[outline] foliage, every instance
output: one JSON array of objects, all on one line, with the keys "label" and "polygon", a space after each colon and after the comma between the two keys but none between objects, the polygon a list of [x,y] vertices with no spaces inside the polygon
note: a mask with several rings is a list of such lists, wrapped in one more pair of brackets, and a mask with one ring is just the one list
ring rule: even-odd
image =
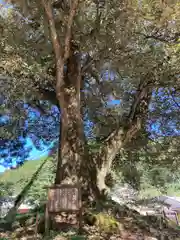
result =
[{"label": "foliage", "polygon": [[[7,115],[7,114],[1,117],[1,136],[2,136],[0,149],[0,153],[1,159],[0,164],[5,167],[11,167],[15,166],[15,167],[19,166],[24,163],[24,159],[27,159],[32,148],[33,147],[39,150],[46,148],[50,148],[53,142],[57,142],[59,130],[59,112],[55,106],[51,106],[46,102],[41,102],[41,113],[40,111],[27,104],[23,104],[19,110],[26,112],[26,118],[21,122],[21,126],[16,126],[15,132],[13,137],[8,137],[6,130],[7,129],[11,130],[13,128],[13,124],[17,124],[17,121],[13,122],[13,119],[15,116]],[[32,140],[33,146],[27,146],[27,137]]]},{"label": "foliage", "polygon": [[99,213],[94,216],[96,220],[95,225],[97,225],[100,229],[100,231],[108,233],[113,232],[117,232],[119,227],[119,224],[117,220],[111,216],[110,216],[107,214]]},{"label": "foliage", "polygon": [[15,165],[17,165],[19,166],[24,163],[24,158],[25,160],[28,156],[31,149],[32,148],[26,149],[25,148],[25,139],[19,138],[18,139],[10,140],[5,140],[1,139],[0,142],[1,142],[0,151],[0,156],[1,160],[0,161],[0,165],[6,168],[11,167],[13,167],[14,163],[12,163],[12,159],[15,158]]},{"label": "foliage", "polygon": [[[0,190],[1,188],[0,194],[0,198],[9,197],[13,195],[13,184],[10,180],[9,178],[8,180],[4,182],[0,182],[0,188],[1,186]],[[2,202],[3,201],[0,201],[0,205]]]},{"label": "foliage", "polygon": [[126,149],[120,153],[115,161],[115,166],[112,171],[115,171],[116,176],[116,180],[119,185],[122,183],[126,183],[130,184],[133,188],[139,191],[139,195],[146,197],[151,197],[155,195],[157,196],[163,194],[175,196],[179,196],[179,181],[180,177],[179,172],[180,165],[179,164],[179,136],[169,137],[164,137],[154,140],[150,140],[147,145],[143,148],[130,150]]},{"label": "foliage", "polygon": [[[100,133],[107,136],[118,123],[118,118],[128,111],[130,102],[126,100],[131,98],[131,92],[136,88],[136,84],[142,72],[145,77],[147,72],[151,72],[157,66],[156,78],[158,78],[157,87],[166,85],[171,79],[170,75],[176,78],[175,70],[179,67],[172,64],[171,60],[166,60],[167,57],[171,57],[168,52],[169,46],[164,43],[157,43],[156,39],[152,38],[145,38],[146,34],[153,33],[155,27],[159,26],[158,30],[164,27],[165,23],[160,21],[162,17],[166,24],[170,17],[164,18],[166,11],[172,9],[176,22],[174,26],[178,29],[177,8],[170,3],[170,9],[165,7],[161,6],[154,12],[155,7],[158,4],[143,2],[139,9],[136,1],[133,1],[133,8],[124,3],[118,4],[118,1],[114,1],[105,5],[102,14],[102,18],[98,29],[94,34],[93,32],[96,21],[96,7],[93,1],[86,1],[80,4],[78,15],[76,17],[73,32],[74,40],[82,52],[92,52],[92,59],[95,63],[96,74],[101,83],[95,81],[91,73],[87,72],[86,81],[86,88],[85,103],[88,107],[87,111],[89,119],[100,126],[108,126],[111,121],[112,130],[109,126]],[[43,21],[46,21],[42,9],[38,7],[40,3],[33,1],[33,5],[29,6],[22,2],[21,8],[29,10],[31,15],[29,21],[24,21],[22,17],[17,17],[19,9],[11,9],[7,19],[1,19],[3,27],[5,22],[8,27],[9,32],[3,28],[3,33],[4,39],[3,44],[7,44],[7,49],[4,53],[7,59],[2,67],[7,74],[13,75],[15,89],[8,93],[9,96],[12,91],[17,94],[17,90],[23,87],[25,89],[20,92],[27,95],[25,98],[30,100],[33,96],[37,100],[40,95],[33,94],[36,90],[41,89],[41,94],[44,90],[53,92],[53,74],[52,70],[54,61],[52,53],[52,46],[46,39],[50,37],[45,34],[47,27]],[[122,107],[117,106],[115,109],[108,109],[106,102],[110,97],[120,99],[122,103]],[[60,34],[64,29],[64,22],[62,21],[64,14],[61,9],[57,8],[57,24]],[[13,58],[13,54],[18,55],[20,60],[16,65],[12,64],[9,59],[9,55]],[[109,120],[104,123],[101,119],[107,116]],[[179,56],[173,53],[172,57],[177,59]],[[24,75],[17,81],[15,78],[20,75]],[[145,35],[134,34],[140,31]],[[11,68],[6,67],[6,64],[11,64]],[[25,32],[29,33],[31,37],[30,39]],[[27,14],[24,9],[22,14]],[[15,23],[19,21],[19,26]],[[13,48],[15,43],[17,48]],[[36,47],[33,45],[36,41]],[[108,76],[111,76],[111,82]],[[115,20],[113,24],[112,18]],[[23,60],[24,64],[20,64]],[[100,129],[96,125],[96,129]],[[31,97],[28,93],[31,92]],[[97,134],[100,134],[98,130]]]},{"label": "foliage", "polygon": [[[178,94],[179,82],[179,21],[178,17],[179,11],[179,1],[171,1],[166,5],[161,3],[158,7],[157,1],[117,1],[105,2],[101,8],[93,1],[79,1],[78,9],[71,26],[67,26],[71,15],[71,7],[68,1],[64,1],[64,7],[58,2],[52,1],[50,5],[48,1],[31,1],[31,5],[25,1],[12,1],[13,7],[5,16],[0,18],[0,24],[2,29],[1,50],[2,54],[0,63],[1,73],[6,76],[0,79],[5,105],[1,111],[9,109],[8,113],[13,115],[9,133],[13,132],[16,121],[20,121],[23,127],[28,113],[23,113],[23,119],[18,117],[24,108],[21,106],[20,110],[14,110],[13,101],[26,103],[39,109],[45,104],[43,100],[48,100],[46,111],[29,122],[25,132],[30,135],[36,145],[42,140],[48,143],[57,138],[59,132],[57,129],[59,113],[48,110],[54,105],[59,106],[63,103],[56,98],[61,88],[57,88],[56,74],[60,68],[56,67],[59,62],[56,56],[64,56],[61,66],[63,76],[70,76],[68,66],[70,59],[67,41],[72,43],[71,49],[81,66],[81,108],[83,115],[82,119],[90,122],[92,127],[89,134],[95,143],[101,142],[99,151],[93,155],[97,170],[105,175],[109,170],[111,163],[119,152],[127,151],[124,158],[131,164],[131,171],[133,168],[134,183],[138,182],[134,187],[138,188],[141,180],[137,176],[136,161],[142,163],[145,167],[149,166],[146,160],[153,159],[151,149],[148,158],[145,154],[144,146],[149,148],[148,144],[153,137],[149,134],[154,124],[159,124],[158,133],[170,136],[175,133],[179,134],[178,126],[179,118],[179,98]],[[154,178],[154,173],[159,174],[155,169],[151,173],[151,179],[155,180],[158,186],[163,184],[162,177]],[[126,179],[130,179],[128,165],[126,164],[123,173]],[[160,162],[163,169],[165,163],[162,156],[159,156],[157,166]],[[63,53],[54,51],[54,47],[62,45]],[[110,106],[109,101],[119,100],[120,104]],[[67,38],[68,29],[72,30],[71,39]],[[49,6],[51,11],[50,20],[46,10]],[[54,44],[54,40],[59,40],[58,45]],[[114,162],[114,166],[118,165],[118,161]],[[70,103],[67,109],[71,108]],[[72,134],[72,131],[65,135]],[[77,137],[74,143],[78,142]],[[158,144],[154,147],[158,149]],[[69,161],[70,166],[73,161]],[[93,159],[88,156],[87,159]]]}]

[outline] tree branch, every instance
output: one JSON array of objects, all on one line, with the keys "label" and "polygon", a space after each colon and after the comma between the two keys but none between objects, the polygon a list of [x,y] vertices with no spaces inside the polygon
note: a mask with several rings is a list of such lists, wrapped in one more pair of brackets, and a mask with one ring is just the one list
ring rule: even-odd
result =
[{"label": "tree branch", "polygon": [[70,45],[72,33],[72,26],[73,22],[76,12],[79,2],[79,0],[73,0],[73,2],[71,6],[68,20],[67,25],[67,29],[65,39],[65,45],[64,60],[65,61],[69,58],[70,50]]},{"label": "tree branch", "polygon": [[[144,108],[146,108],[148,103],[149,103],[149,95],[148,97],[149,92],[149,88],[151,83],[150,81],[141,80],[136,91],[136,95],[134,96],[134,100],[131,106],[130,112],[128,118],[129,124],[133,122],[137,116],[138,112],[139,104],[145,104]],[[146,79],[150,79],[151,76],[148,76],[151,74],[147,74],[146,77]],[[147,101],[148,99],[148,102],[145,101]],[[142,112],[142,109],[141,110]]]},{"label": "tree branch", "polygon": [[58,38],[57,30],[56,30],[54,17],[53,14],[53,10],[51,4],[52,3],[48,0],[46,3],[46,0],[41,0],[42,2],[43,8],[44,6],[45,11],[49,24],[50,31],[51,35],[51,39],[55,56],[56,58],[56,90],[57,98],[59,98],[61,86],[64,84],[64,66],[63,53],[62,46]]},{"label": "tree branch", "polygon": [[64,51],[63,52],[62,46],[59,40],[57,32],[55,25],[55,21],[54,19],[52,6],[50,1],[42,0],[41,0],[47,17],[48,18],[49,26],[51,34],[51,38],[53,46],[54,53],[56,58],[56,78],[57,76],[56,83],[56,92],[58,100],[61,94],[61,93],[60,89],[64,83],[64,65],[68,58],[69,58],[71,45],[72,29],[73,20],[78,6],[79,0],[74,0],[71,6],[67,23],[67,30],[66,30]]},{"label": "tree branch", "polygon": [[55,25],[55,22],[53,14],[53,10],[51,5],[51,1],[48,0],[46,3],[46,0],[42,0],[42,4],[45,10],[46,15],[49,23],[50,32],[51,34],[51,38],[53,46],[54,52],[56,57],[56,61],[59,61],[60,58],[62,62],[63,52],[62,47],[59,41],[58,36]]},{"label": "tree branch", "polygon": [[[97,169],[99,176],[97,176],[97,182],[100,181],[99,185],[103,186],[102,182],[102,178],[106,179],[105,178],[105,177],[109,171],[112,163],[114,159],[122,147],[133,138],[136,136],[137,132],[141,129],[143,122],[144,115],[147,114],[148,108],[152,93],[152,90],[151,81],[149,81],[143,80],[145,81],[141,81],[138,87],[137,92],[134,98],[129,115],[125,122],[125,125],[123,122],[119,128],[112,132],[104,142],[101,148],[100,149],[98,156],[95,157],[97,165],[98,165]],[[146,79],[151,79],[148,77],[146,77]]]},{"label": "tree branch", "polygon": [[180,43],[179,36],[180,38],[180,33],[175,33],[174,36],[164,36],[157,33],[156,34],[148,35],[145,34],[140,32],[138,32],[136,33],[142,36],[146,39],[152,39],[165,43],[169,44],[173,44],[175,45]]}]

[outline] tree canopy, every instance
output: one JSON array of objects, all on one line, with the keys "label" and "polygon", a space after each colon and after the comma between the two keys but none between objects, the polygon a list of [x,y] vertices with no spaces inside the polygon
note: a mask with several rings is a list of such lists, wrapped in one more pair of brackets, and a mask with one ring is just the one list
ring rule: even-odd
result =
[{"label": "tree canopy", "polygon": [[[179,135],[179,66],[180,24],[178,16],[180,12],[180,6],[178,1],[117,1],[77,1],[43,1],[8,1],[13,7],[7,10],[5,15],[1,14],[0,23],[2,35],[0,42],[1,59],[0,63],[1,75],[0,79],[2,99],[1,115],[9,116],[11,120],[2,131],[6,139],[19,136],[19,129],[24,128],[28,114],[23,104],[27,104],[32,108],[36,108],[40,114],[23,131],[34,139],[40,139],[48,143],[59,136],[58,125],[60,112],[61,122],[60,130],[64,129],[66,140],[62,140],[67,144],[69,151],[75,152],[69,147],[75,145],[80,153],[85,146],[82,134],[89,137],[84,141],[92,146],[94,141],[99,143],[100,149],[94,158],[101,179],[106,176],[115,158],[123,148],[143,148],[149,141],[150,133],[166,135]],[[65,126],[64,112],[67,113],[68,126]],[[61,147],[63,159],[68,151]],[[60,111],[51,110],[55,104]],[[81,127],[81,117],[86,128]],[[77,94],[73,96],[73,86]],[[159,125],[158,131],[152,128]],[[77,128],[77,134],[71,130]],[[12,128],[15,129],[12,136]],[[119,104],[114,105],[117,100]]]}]

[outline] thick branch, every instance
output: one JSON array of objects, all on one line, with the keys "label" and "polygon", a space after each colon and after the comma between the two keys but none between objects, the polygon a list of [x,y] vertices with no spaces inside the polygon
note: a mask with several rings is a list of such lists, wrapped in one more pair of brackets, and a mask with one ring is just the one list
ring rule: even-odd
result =
[{"label": "thick branch", "polygon": [[[145,115],[145,112],[142,112],[142,110],[147,110],[147,106],[149,102],[149,90],[151,83],[150,81],[141,80],[136,91],[136,95],[134,96],[134,100],[131,106],[131,109],[128,118],[129,124],[130,124],[137,118],[138,110],[140,106],[138,105],[142,104],[140,105],[144,104],[143,109],[141,107],[141,114]],[[149,74],[147,74],[145,78],[148,79],[152,78],[151,77],[151,73]],[[139,112],[140,114],[140,109]]]},{"label": "thick branch", "polygon": [[97,185],[99,181],[100,182],[101,182],[99,185],[103,186],[102,181],[103,177],[105,180],[105,177],[110,169],[112,162],[117,154],[124,145],[136,136],[137,132],[141,129],[143,122],[144,115],[148,114],[147,113],[148,107],[151,97],[152,90],[151,83],[152,82],[143,81],[140,83],[133,101],[128,119],[126,119],[126,124],[122,124],[119,128],[112,133],[110,135],[105,141],[103,145],[100,149],[98,156],[96,158],[96,162],[98,165]]},{"label": "thick branch", "polygon": [[42,0],[42,4],[45,10],[48,20],[51,34],[51,38],[56,59],[56,90],[57,98],[59,99],[61,95],[61,87],[63,86],[64,80],[64,65],[68,58],[69,58],[71,45],[72,27],[74,16],[75,16],[79,1],[78,0],[74,0],[71,6],[67,23],[67,30],[66,30],[64,51],[63,52],[62,46],[58,38],[57,30],[55,26],[55,21],[54,19],[52,6],[50,1],[46,2],[44,1],[46,0]]},{"label": "thick branch", "polygon": [[51,1],[45,2],[45,0],[42,0],[42,4],[45,10],[46,15],[49,23],[49,26],[51,34],[51,39],[55,56],[56,58],[56,87],[57,99],[60,94],[59,92],[62,85],[63,85],[64,79],[64,67],[63,52],[62,47],[58,38],[57,30],[56,30],[54,17],[53,14],[53,10],[51,5]]},{"label": "thick branch", "polygon": [[150,81],[141,81],[136,92],[136,95],[134,96],[134,100],[131,106],[131,109],[125,125],[125,127],[123,123],[122,126],[118,129],[120,130],[115,130],[105,141],[106,145],[113,147],[113,143],[114,141],[114,146],[118,151],[119,149],[115,146],[117,139],[119,142],[120,138],[124,146],[124,143],[131,140],[134,136],[138,130],[140,130],[142,124],[142,120],[147,113],[148,107],[151,97],[152,86]]},{"label": "thick branch", "polygon": [[65,39],[65,45],[64,60],[65,61],[69,58],[70,50],[70,45],[72,33],[72,26],[73,22],[76,12],[79,2],[79,0],[74,0],[70,9],[69,17],[68,20],[67,25],[67,29]]},{"label": "thick branch", "polygon": [[180,33],[175,33],[174,36],[164,36],[157,33],[158,34],[147,35],[143,33],[138,32],[137,34],[141,35],[146,39],[153,39],[158,41],[161,42],[169,44],[179,44],[180,42],[179,38],[180,34]]},{"label": "thick branch", "polygon": [[63,52],[62,47],[59,41],[58,36],[55,25],[55,22],[53,14],[53,10],[51,5],[51,1],[47,1],[47,2],[44,0],[42,0],[42,4],[45,10],[46,15],[49,23],[50,32],[51,34],[51,38],[53,46],[54,52],[56,57],[56,61],[59,61],[61,58],[61,62],[62,60]]}]

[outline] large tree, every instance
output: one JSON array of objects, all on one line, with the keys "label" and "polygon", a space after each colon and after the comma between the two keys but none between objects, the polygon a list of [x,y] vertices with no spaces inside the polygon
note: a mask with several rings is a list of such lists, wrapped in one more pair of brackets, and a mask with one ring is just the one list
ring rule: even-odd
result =
[{"label": "large tree", "polygon": [[[44,0],[40,1],[11,1],[13,7],[10,11],[9,15],[2,18],[2,33],[1,46],[2,56],[1,65],[2,73],[9,76],[8,80],[3,80],[3,87],[11,100],[18,97],[30,102],[37,100],[47,100],[59,107],[60,111],[60,143],[55,183],[70,182],[79,180],[97,196],[106,188],[105,178],[109,171],[113,161],[120,150],[133,140],[143,135],[145,130],[153,91],[161,87],[174,88],[177,92],[179,76],[179,71],[177,62],[178,56],[178,38],[179,23],[176,17],[178,11],[175,4],[157,6],[157,1],[139,3],[139,1],[112,1],[108,2],[102,1],[49,1]],[[83,120],[86,118],[94,120],[101,119],[101,115],[110,117],[110,124],[98,151],[90,153],[85,135]],[[120,99],[121,103],[114,118],[114,110],[106,108],[106,102],[110,99]],[[168,28],[175,21],[173,31]],[[167,11],[171,11],[171,17],[167,16]]]}]

